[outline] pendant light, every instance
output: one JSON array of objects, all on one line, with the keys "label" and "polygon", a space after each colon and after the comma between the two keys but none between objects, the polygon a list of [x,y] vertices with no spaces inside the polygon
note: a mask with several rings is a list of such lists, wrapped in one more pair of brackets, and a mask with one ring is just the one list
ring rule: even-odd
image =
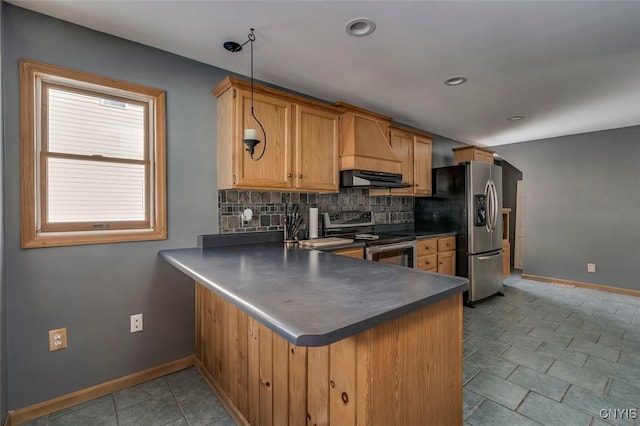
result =
[{"label": "pendant light", "polygon": [[249,43],[251,48],[250,52],[251,62],[251,76],[250,80],[251,84],[251,115],[260,127],[263,136],[264,142],[261,154],[256,158],[254,159],[255,147],[262,142],[258,138],[258,132],[252,128],[245,128],[244,133],[243,142],[246,147],[246,151],[250,153],[250,158],[255,161],[261,160],[266,150],[267,142],[267,136],[263,126],[254,113],[254,75],[253,44],[256,38],[254,32],[254,28],[250,28],[250,34],[248,34],[248,40],[242,44],[232,41],[228,41],[223,44],[223,47],[227,50],[233,53],[241,51],[243,46]]}]

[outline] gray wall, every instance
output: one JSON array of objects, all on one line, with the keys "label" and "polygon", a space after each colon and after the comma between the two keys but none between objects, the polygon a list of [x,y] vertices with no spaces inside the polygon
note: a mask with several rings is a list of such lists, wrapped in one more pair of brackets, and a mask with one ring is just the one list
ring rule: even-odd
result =
[{"label": "gray wall", "polygon": [[516,211],[517,189],[517,181],[523,179],[523,173],[507,161],[505,159],[495,163],[497,164],[501,164],[503,175],[502,183],[503,181],[503,208],[511,208],[509,219],[510,222],[509,227],[510,255],[510,264],[512,267],[514,263],[515,243],[515,227]]},{"label": "gray wall", "polygon": [[451,149],[468,145],[439,135],[433,135],[432,142],[432,168],[443,167],[453,165],[453,150]]},{"label": "gray wall", "polygon": [[[217,233],[216,148],[216,101],[210,90],[227,74],[222,70],[167,53],[80,27],[4,3],[3,58],[5,149],[5,199],[8,319],[9,409],[16,409],[193,354],[193,283],[158,258],[157,251],[164,248],[194,247],[198,234]],[[27,58],[165,89],[167,94],[168,241],[143,242],[21,250],[19,239],[19,129],[18,58]],[[68,331],[68,349],[49,353],[46,331],[65,326]],[[144,313],[144,332],[129,334],[129,315]]]},{"label": "gray wall", "polygon": [[2,82],[2,45],[4,38],[2,37],[4,17],[2,7],[0,7],[0,422],[4,423],[8,408],[8,379],[7,374],[8,370],[7,355],[7,332],[6,309],[6,279],[5,248],[5,237],[3,207],[4,209],[4,181],[3,177],[4,169],[4,132],[2,112],[3,97]]},{"label": "gray wall", "polygon": [[[524,272],[528,274],[606,285],[640,291],[640,168],[640,126],[618,129],[494,147],[498,153],[524,173]],[[587,262],[597,264],[597,274],[586,273]]]}]

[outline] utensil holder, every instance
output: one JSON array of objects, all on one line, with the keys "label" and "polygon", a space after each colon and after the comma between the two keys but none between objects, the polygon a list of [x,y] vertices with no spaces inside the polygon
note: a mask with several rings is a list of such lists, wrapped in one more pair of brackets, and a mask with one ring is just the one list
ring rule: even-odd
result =
[{"label": "utensil holder", "polygon": [[297,246],[298,244],[298,240],[290,239],[289,240],[285,239],[284,242],[285,249],[286,248],[293,248]]}]

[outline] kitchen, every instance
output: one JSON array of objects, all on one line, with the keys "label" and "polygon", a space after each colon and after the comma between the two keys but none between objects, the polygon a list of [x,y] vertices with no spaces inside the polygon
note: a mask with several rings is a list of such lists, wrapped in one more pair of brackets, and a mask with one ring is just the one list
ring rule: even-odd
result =
[{"label": "kitchen", "polygon": [[[193,282],[156,257],[157,250],[176,247],[193,247],[197,235],[217,231],[216,147],[206,135],[216,135],[217,129],[213,115],[217,105],[211,91],[228,72],[19,9],[5,3],[3,9],[4,178],[4,193],[7,288],[7,342],[9,365],[7,403],[2,406],[15,409],[150,368],[194,353],[192,333],[180,331],[193,329]],[[18,167],[17,59],[26,57],[166,89],[169,95],[168,146],[169,241],[28,250],[19,250]],[[633,254],[637,252],[637,197],[630,186],[620,186],[619,182],[637,182],[637,126],[535,142],[495,148],[497,152],[522,170],[531,192],[526,194],[537,201],[527,206],[525,225],[528,229],[526,272],[537,275],[637,289],[638,265]],[[451,164],[452,147],[463,145],[441,136],[433,136],[433,168]],[[51,355],[45,347],[47,329],[68,326],[70,348]],[[129,315],[139,312],[145,312],[145,332],[130,336],[128,330]],[[607,209],[583,188],[594,187],[593,194],[603,194],[608,205],[616,205],[615,220],[601,223]],[[587,274],[584,264],[595,258],[600,268],[598,275]],[[542,200],[538,192],[552,187],[552,181],[564,183]],[[247,56],[239,58],[238,69],[247,76]],[[239,38],[246,30],[242,25],[233,34]],[[25,35],[25,29],[41,38],[37,40]],[[550,226],[541,227],[544,220],[552,220]],[[82,267],[68,268],[74,261]],[[596,293],[594,304],[603,299]],[[124,335],[114,329],[126,329]]]}]

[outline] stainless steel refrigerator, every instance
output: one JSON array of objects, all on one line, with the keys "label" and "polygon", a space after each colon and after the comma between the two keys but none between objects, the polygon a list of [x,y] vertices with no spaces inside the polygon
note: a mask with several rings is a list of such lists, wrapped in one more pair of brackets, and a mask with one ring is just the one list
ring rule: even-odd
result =
[{"label": "stainless steel refrigerator", "polygon": [[472,161],[466,164],[433,169],[433,197],[416,199],[415,206],[416,231],[435,232],[457,232],[456,275],[469,278],[469,288],[465,302],[470,305],[479,300],[497,294],[501,295],[502,281],[502,167],[482,162]]}]

